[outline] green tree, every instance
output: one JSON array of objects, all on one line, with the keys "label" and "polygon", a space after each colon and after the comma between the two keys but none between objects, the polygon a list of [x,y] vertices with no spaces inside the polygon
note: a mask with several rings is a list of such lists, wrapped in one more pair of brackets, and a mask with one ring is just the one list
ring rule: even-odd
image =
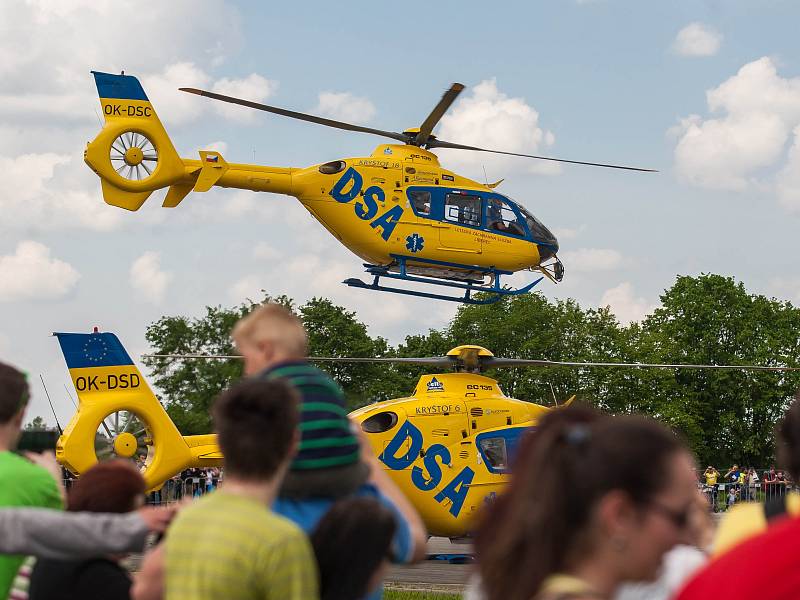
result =
[{"label": "green tree", "polygon": [[[211,430],[210,407],[215,397],[242,376],[242,360],[176,360],[165,358],[147,358],[145,363],[151,370],[154,384],[160,392],[168,413],[183,434],[207,433]],[[325,299],[314,298],[297,310],[292,300],[285,296],[274,297],[266,296],[264,302],[277,302],[296,312],[303,322],[309,336],[309,355],[335,358],[384,356],[389,346],[384,338],[370,338],[365,325],[357,320],[355,314]],[[230,334],[236,322],[261,304],[249,301],[231,308],[207,307],[203,317],[165,316],[147,327],[146,336],[154,354],[199,354],[232,355],[236,353]],[[390,398],[390,378],[386,377],[380,365],[364,363],[338,363],[320,362],[319,366],[330,373],[342,386],[351,409],[373,400]]]},{"label": "green tree", "polygon": [[[366,325],[358,320],[355,313],[333,304],[329,299],[314,298],[299,308],[299,313],[308,334],[310,356],[337,358],[352,357],[384,357],[388,350],[388,342],[382,337],[373,338],[369,335]],[[373,363],[318,362],[318,366],[329,373],[343,387],[350,409],[362,406],[372,400],[384,400],[391,397],[391,378],[386,376],[386,367]]]},{"label": "green tree", "polygon": [[[771,366],[797,366],[800,347],[800,311],[789,303],[747,293],[742,283],[717,275],[702,275],[698,277],[679,277],[676,282],[661,298],[662,305],[642,323],[639,347],[644,359],[670,363],[707,364],[751,364]],[[682,431],[699,457],[705,462],[728,466],[732,462],[766,465],[774,456],[774,427],[800,384],[800,375],[796,373],[729,370],[679,370],[661,374],[658,386],[651,395],[650,413]]]},{"label": "green tree", "polygon": [[[180,431],[186,435],[207,433],[212,430],[209,409],[213,400],[219,393],[242,375],[242,362],[238,360],[176,360],[160,358],[148,358],[145,363],[151,370],[154,384],[161,392],[168,413]],[[204,317],[191,319],[184,316],[165,316],[148,326],[146,336],[154,354],[200,354],[231,355],[235,353],[230,333],[236,321],[252,309],[253,304],[243,304],[235,308],[207,307]]]},{"label": "green tree", "polygon": [[[627,337],[609,310],[584,310],[573,300],[550,300],[538,292],[509,298],[491,305],[467,305],[460,307],[445,336],[453,345],[476,344],[486,347],[498,357],[582,361],[626,361],[631,355]],[[564,367],[538,368],[527,367],[497,370],[486,374],[496,378],[508,395],[538,403],[552,404],[554,394],[559,401],[575,394],[608,409],[618,410],[620,403],[612,391],[616,391],[615,381],[621,381],[621,377],[610,369],[579,369]]]},{"label": "green tree", "polygon": [[[320,357],[412,357],[441,356],[459,344],[481,345],[502,357],[589,362],[631,362],[797,366],[800,343],[800,311],[787,302],[749,294],[741,283],[714,274],[679,278],[661,297],[662,306],[640,323],[622,326],[607,309],[583,309],[573,300],[551,300],[538,293],[508,298],[492,305],[462,305],[447,327],[409,336],[394,349],[381,337],[373,338],[356,314],[323,298],[315,298],[295,310],[293,301],[285,296],[274,299],[297,312],[308,331],[310,355]],[[640,412],[654,416],[683,433],[700,459],[720,465],[736,461],[765,465],[773,458],[773,428],[800,382],[800,373],[582,367],[496,369],[486,375],[496,378],[509,396],[544,404],[574,395],[612,413]],[[210,430],[208,407],[219,392],[241,376],[241,361],[176,361],[152,358],[148,363],[169,412],[183,433],[202,433]],[[230,333],[236,321],[259,305],[249,301],[233,308],[209,307],[200,319],[166,315],[148,327],[147,338],[156,353],[233,353]],[[410,395],[420,375],[431,372],[429,368],[413,365],[319,362],[344,388],[350,409],[372,401]]]},{"label": "green tree", "polygon": [[47,426],[44,420],[41,416],[35,416],[31,421],[24,426],[24,431],[43,430],[47,429]]}]

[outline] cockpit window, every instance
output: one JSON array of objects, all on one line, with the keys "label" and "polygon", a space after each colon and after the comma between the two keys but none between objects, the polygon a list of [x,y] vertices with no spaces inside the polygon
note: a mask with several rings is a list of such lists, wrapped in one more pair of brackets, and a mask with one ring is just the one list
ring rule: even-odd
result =
[{"label": "cockpit window", "polygon": [[445,205],[444,216],[446,220],[478,228],[481,224],[481,197],[474,195],[458,194],[448,193],[445,198]]},{"label": "cockpit window", "polygon": [[513,468],[520,442],[523,436],[529,435],[534,431],[533,427],[520,426],[522,427],[511,427],[500,430],[489,431],[481,433],[476,436],[476,445],[488,471],[492,473],[507,473]]},{"label": "cockpit window", "polygon": [[479,444],[486,461],[489,466],[494,470],[503,471],[507,470],[509,466],[508,461],[508,454],[506,444],[506,439],[503,437],[488,437],[480,440]]},{"label": "cockpit window", "polygon": [[550,230],[528,211],[524,207],[517,205],[525,218],[530,232],[534,240],[554,245],[557,247],[557,240]]},{"label": "cockpit window", "polygon": [[505,201],[498,198],[490,198],[487,203],[486,220],[488,230],[495,231],[519,237],[525,237],[525,230],[516,211]]},{"label": "cockpit window", "polygon": [[411,205],[415,213],[419,216],[430,217],[431,213],[431,192],[422,190],[412,190],[408,192]]}]

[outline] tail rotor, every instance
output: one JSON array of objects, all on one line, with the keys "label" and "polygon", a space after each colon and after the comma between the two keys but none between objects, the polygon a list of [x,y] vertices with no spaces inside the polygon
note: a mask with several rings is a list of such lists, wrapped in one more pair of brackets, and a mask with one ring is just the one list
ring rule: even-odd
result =
[{"label": "tail rotor", "polygon": [[109,204],[134,211],[139,209],[153,191],[171,186],[184,180],[192,170],[179,156],[138,79],[132,76],[93,72],[105,119],[104,127],[93,141],[88,144],[84,154],[85,161],[101,179],[104,200]]},{"label": "tail rotor", "polygon": [[119,175],[129,181],[143,181],[152,176],[158,164],[158,152],[152,141],[144,134],[134,131],[125,131],[111,142],[109,153],[109,157],[112,166]]}]

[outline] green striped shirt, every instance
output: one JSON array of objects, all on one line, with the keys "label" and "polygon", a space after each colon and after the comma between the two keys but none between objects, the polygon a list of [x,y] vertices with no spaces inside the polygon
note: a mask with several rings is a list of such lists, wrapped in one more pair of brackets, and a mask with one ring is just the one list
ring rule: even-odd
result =
[{"label": "green striped shirt", "polygon": [[318,578],[314,556],[307,537],[294,523],[274,513],[255,500],[219,490],[211,493],[179,513],[169,530],[166,540],[166,600],[316,600],[318,596]]},{"label": "green striped shirt", "polygon": [[293,362],[278,365],[264,372],[260,376],[268,380],[279,379],[286,379],[301,394],[300,417],[300,425],[301,439],[297,455],[291,465],[291,470],[321,469],[356,464],[359,460],[359,443],[350,430],[350,424],[345,407],[345,399],[342,390],[327,373],[305,362]]}]

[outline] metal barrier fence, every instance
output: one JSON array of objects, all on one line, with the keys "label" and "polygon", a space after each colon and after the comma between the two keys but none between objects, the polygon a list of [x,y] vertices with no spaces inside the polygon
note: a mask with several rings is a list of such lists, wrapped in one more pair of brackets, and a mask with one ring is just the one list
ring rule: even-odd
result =
[{"label": "metal barrier fence", "polygon": [[798,486],[789,482],[759,482],[757,483],[721,483],[713,485],[697,484],[699,488],[708,500],[710,508],[713,512],[723,512],[739,502],[758,502],[762,503],[787,494],[791,491],[798,491]]},{"label": "metal barrier fence", "polygon": [[[164,505],[178,502],[186,498],[197,498],[219,487],[223,481],[221,477],[195,477],[175,477],[166,481],[161,489],[148,493],[146,499],[146,505]],[[64,488],[68,491],[76,479],[70,477],[63,479]]]},{"label": "metal barrier fence", "polygon": [[183,478],[172,478],[166,481],[160,490],[149,493],[147,499],[147,504],[152,505],[157,505],[168,504],[181,501],[186,498],[196,498],[204,495],[212,491],[221,485],[221,478],[217,477],[200,477],[194,476]]},{"label": "metal barrier fence", "polygon": [[[727,511],[731,506],[741,502],[765,502],[777,497],[786,495],[791,491],[800,491],[800,486],[790,482],[761,482],[755,483],[721,483],[713,485],[698,483],[698,489],[706,496],[710,508],[714,513]],[[212,491],[222,485],[222,478],[211,476],[202,477],[198,476],[174,477],[166,481],[161,489],[147,494],[147,505],[163,505],[178,502],[186,498],[195,498],[200,497]],[[65,478],[64,487],[68,490],[75,479]]]}]

